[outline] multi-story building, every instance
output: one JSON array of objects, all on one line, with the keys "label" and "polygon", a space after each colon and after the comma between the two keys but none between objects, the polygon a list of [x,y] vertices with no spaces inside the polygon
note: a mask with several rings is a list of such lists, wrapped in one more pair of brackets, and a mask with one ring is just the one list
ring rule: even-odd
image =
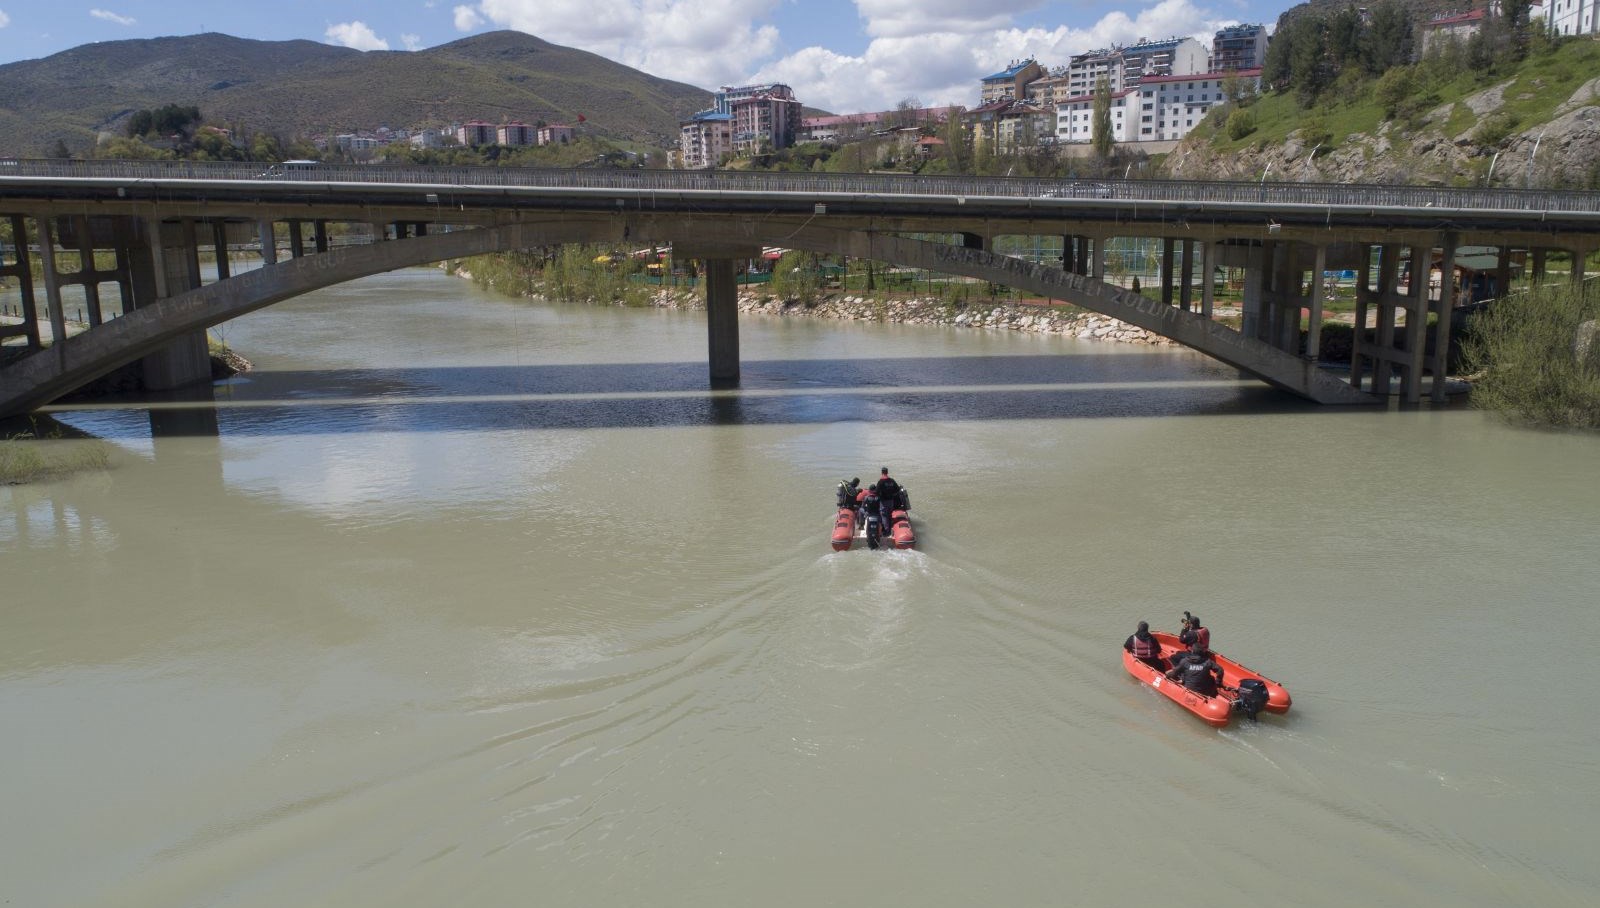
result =
[{"label": "multi-story building", "polygon": [[1217,31],[1213,39],[1210,70],[1220,72],[1235,70],[1257,69],[1264,65],[1268,38],[1266,28],[1261,24],[1229,26]]},{"label": "multi-story building", "polygon": [[724,156],[732,152],[732,113],[720,113],[712,109],[697,113],[681,126],[679,148],[683,167],[687,169],[706,169],[716,166]]},{"label": "multi-story building", "polygon": [[802,118],[797,141],[833,141],[843,138],[868,135],[888,129],[912,126],[931,128],[941,126],[952,116],[962,112],[959,106],[900,109],[865,113]]},{"label": "multi-story building", "polygon": [[1119,50],[1114,48],[1096,50],[1072,56],[1069,60],[1067,98],[1073,98],[1091,95],[1095,90],[1101,78],[1105,78],[1111,91],[1116,92],[1122,89],[1123,68]]},{"label": "multi-story building", "polygon": [[536,143],[536,133],[535,128],[527,124],[515,123],[500,124],[495,131],[498,144],[504,146],[528,146]]},{"label": "multi-story building", "polygon": [[1143,40],[1135,44],[1120,49],[1122,64],[1122,87],[1136,86],[1145,77],[1202,73],[1208,70],[1209,52],[1200,42],[1190,36],[1151,42]]},{"label": "multi-story building", "polygon": [[[1093,141],[1093,124],[1094,94],[1090,93],[1071,97],[1056,106],[1056,136],[1059,143],[1089,143]],[[1130,98],[1137,99],[1138,93],[1131,88],[1110,93],[1111,141],[1119,143],[1130,141],[1128,130],[1128,104]]]},{"label": "multi-story building", "polygon": [[1024,89],[1024,100],[1043,106],[1052,106],[1071,96],[1069,71],[1066,67],[1057,67],[1039,78],[1027,84]]},{"label": "multi-story building", "polygon": [[411,145],[420,148],[434,148],[441,147],[444,143],[444,136],[439,130],[430,127],[420,129],[411,135],[408,140]]},{"label": "multi-story building", "polygon": [[1260,69],[1225,72],[1145,77],[1137,88],[1137,117],[1129,131],[1135,141],[1167,141],[1181,139],[1199,123],[1212,108],[1225,102],[1224,81],[1231,77],[1245,80],[1246,84],[1259,86]]},{"label": "multi-story building", "polygon": [[786,86],[773,86],[782,90],[736,99],[731,105],[734,150],[736,154],[751,154],[785,148],[794,144],[800,132],[802,107]]},{"label": "multi-story building", "polygon": [[1547,19],[1549,31],[1556,35],[1579,35],[1600,33],[1600,12],[1597,12],[1597,4],[1600,0],[1553,0],[1548,5]]},{"label": "multi-story building", "polygon": [[776,150],[793,145],[800,133],[802,107],[789,86],[780,83],[723,88],[713,95],[713,107],[695,114],[680,125],[679,149],[686,168],[701,169],[715,166],[725,154]]},{"label": "multi-story building", "polygon": [[[1116,142],[1169,141],[1184,138],[1214,107],[1226,102],[1224,83],[1231,78],[1243,79],[1246,85],[1259,87],[1260,69],[1241,71],[1146,77],[1139,85],[1111,94],[1112,139]],[[1059,141],[1065,143],[1087,143],[1093,140],[1093,94],[1073,98],[1058,106],[1056,133]]]},{"label": "multi-story building", "polygon": [[548,124],[537,129],[534,136],[535,144],[542,146],[552,144],[570,142],[576,133],[573,126],[561,124]]},{"label": "multi-story building", "polygon": [[980,103],[984,104],[1005,99],[1020,99],[1025,97],[1025,86],[1044,75],[1044,71],[1035,60],[1030,58],[1022,61],[1013,61],[1007,69],[984,77],[981,81]]},{"label": "multi-story building", "polygon": [[471,121],[459,126],[456,131],[456,136],[459,143],[466,146],[486,146],[496,144],[497,137],[495,125],[482,121]]}]

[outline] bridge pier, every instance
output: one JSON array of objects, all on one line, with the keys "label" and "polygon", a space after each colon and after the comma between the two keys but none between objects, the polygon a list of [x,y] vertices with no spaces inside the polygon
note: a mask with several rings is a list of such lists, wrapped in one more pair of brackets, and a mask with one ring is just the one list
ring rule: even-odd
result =
[{"label": "bridge pier", "polygon": [[[134,243],[129,250],[130,283],[135,309],[202,286],[194,219],[186,218],[178,222],[157,222],[148,229],[148,244]],[[166,390],[212,379],[206,331],[202,330],[183,335],[161,349],[142,358],[141,367],[146,388],[152,390]]]},{"label": "bridge pier", "polygon": [[761,247],[679,244],[674,248],[674,256],[703,260],[704,268],[708,338],[709,377],[712,387],[732,387],[738,385],[740,378],[740,352],[738,322],[738,300],[737,263],[760,257]]}]

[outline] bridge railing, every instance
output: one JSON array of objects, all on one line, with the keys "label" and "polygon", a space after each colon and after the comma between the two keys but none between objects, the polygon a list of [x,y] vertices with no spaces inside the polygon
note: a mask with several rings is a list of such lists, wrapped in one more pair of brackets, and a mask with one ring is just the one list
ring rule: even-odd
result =
[{"label": "bridge railing", "polygon": [[1251,204],[1352,208],[1573,213],[1600,213],[1600,192],[1293,182],[1210,182],[1159,180],[1079,180],[939,175],[754,173],[750,172],[516,168],[483,166],[427,167],[405,165],[321,163],[286,167],[261,163],[219,162],[0,159],[0,185],[12,179],[124,181],[286,181],[331,184],[400,184],[417,187],[485,187],[608,190],[633,193],[658,192],[790,193],[811,196],[914,196],[1004,199],[1097,199],[1170,205]]}]

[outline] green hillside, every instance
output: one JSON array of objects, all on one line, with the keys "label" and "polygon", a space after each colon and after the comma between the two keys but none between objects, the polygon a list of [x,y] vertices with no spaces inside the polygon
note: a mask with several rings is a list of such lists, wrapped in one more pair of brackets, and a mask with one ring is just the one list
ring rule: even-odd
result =
[{"label": "green hillside", "polygon": [[580,114],[591,133],[609,138],[660,146],[675,139],[680,119],[711,104],[709,91],[657,78],[589,53],[555,45],[518,32],[502,31],[479,35],[420,52],[358,51],[307,41],[265,42],[214,34],[90,44],[43,59],[0,65],[0,154],[38,157],[62,141],[74,152],[86,151],[102,132],[118,132],[131,112],[173,104],[199,107],[208,123],[227,125],[238,133],[265,132],[283,137],[389,127],[402,128],[470,121],[575,122]]}]

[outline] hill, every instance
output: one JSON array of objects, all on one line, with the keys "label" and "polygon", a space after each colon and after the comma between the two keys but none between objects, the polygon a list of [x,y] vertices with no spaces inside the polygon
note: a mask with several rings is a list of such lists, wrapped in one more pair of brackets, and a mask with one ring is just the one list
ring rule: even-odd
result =
[{"label": "hill", "polygon": [[0,155],[41,156],[62,140],[76,153],[88,149],[103,131],[118,131],[132,112],[173,104],[198,107],[207,121],[247,133],[264,131],[284,137],[388,127],[398,128],[469,121],[575,122],[580,114],[593,134],[662,147],[676,139],[680,119],[711,104],[710,91],[652,76],[583,51],[552,44],[519,32],[498,30],[422,51],[359,51],[308,41],[267,42],[216,34],[88,44],[45,58],[0,66],[0,94],[8,103],[0,112]]}]

